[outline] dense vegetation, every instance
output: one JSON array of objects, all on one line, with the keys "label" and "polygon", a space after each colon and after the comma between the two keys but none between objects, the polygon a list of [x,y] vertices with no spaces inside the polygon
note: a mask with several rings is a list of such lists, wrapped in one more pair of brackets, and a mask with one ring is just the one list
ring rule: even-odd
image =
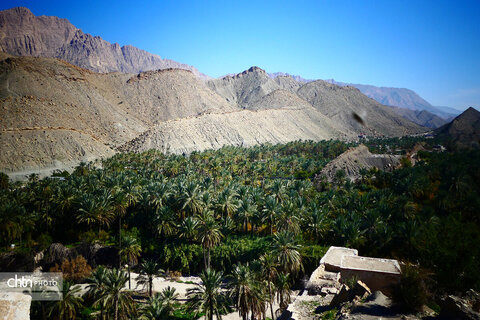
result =
[{"label": "dense vegetation", "polygon": [[[478,270],[480,255],[480,186],[480,151],[468,151],[453,153],[419,152],[423,160],[413,167],[407,166],[390,173],[363,170],[360,182],[351,183],[339,175],[337,181],[316,188],[313,178],[325,164],[346,150],[349,145],[336,141],[313,142],[307,141],[274,146],[265,145],[248,148],[230,147],[183,156],[163,154],[153,151],[137,154],[123,153],[98,163],[80,164],[72,174],[58,173],[56,178],[39,180],[33,175],[26,184],[9,182],[4,175],[0,182],[0,240],[4,248],[15,242],[20,247],[41,249],[53,242],[71,244],[85,241],[120,246],[122,261],[133,266],[149,260],[158,261],[162,269],[212,277],[212,287],[220,273],[232,276],[239,285],[253,285],[240,282],[267,279],[261,262],[274,250],[277,258],[271,263],[276,271],[271,274],[275,289],[268,285],[267,302],[274,294],[279,294],[284,304],[289,289],[295,280],[312,271],[328,245],[339,245],[357,248],[362,255],[391,257],[417,264],[429,271],[434,290],[451,291],[471,288],[480,289],[480,274]],[[411,146],[422,138],[398,139],[369,142],[372,150],[386,148],[394,150]],[[245,312],[264,312],[263,307],[251,302]]]}]

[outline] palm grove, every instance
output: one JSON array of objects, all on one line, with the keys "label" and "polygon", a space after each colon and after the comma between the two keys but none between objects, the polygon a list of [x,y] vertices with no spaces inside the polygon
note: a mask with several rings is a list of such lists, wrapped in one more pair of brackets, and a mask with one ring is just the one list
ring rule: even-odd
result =
[{"label": "palm grove", "polygon": [[[422,162],[413,167],[406,166],[391,173],[363,170],[361,180],[353,184],[338,174],[335,183],[311,180],[326,164],[350,147],[339,141],[307,142],[274,145],[262,145],[249,148],[225,147],[216,151],[195,152],[188,156],[166,155],[153,150],[139,154],[121,153],[95,164],[80,164],[72,174],[58,173],[59,179],[39,179],[33,175],[26,184],[10,183],[4,175],[1,180],[0,233],[4,251],[12,243],[25,252],[40,251],[56,241],[73,246],[81,242],[116,246],[119,258],[107,268],[98,265],[92,272],[86,264],[84,274],[71,280],[90,283],[88,293],[81,298],[74,294],[64,294],[76,289],[66,282],[62,304],[32,306],[36,314],[61,319],[99,317],[113,319],[128,318],[136,314],[148,319],[205,317],[210,320],[235,308],[243,318],[275,317],[274,302],[283,310],[288,305],[292,286],[317,267],[318,261],[329,245],[356,247],[362,254],[397,258],[417,264],[429,273],[432,293],[480,287],[478,268],[480,228],[479,172],[480,152],[424,153]],[[189,292],[187,305],[178,304],[174,288],[153,295],[152,280],[155,276],[173,272],[200,275],[202,282]],[[146,286],[148,299],[140,302],[131,291],[121,289],[129,286],[129,274],[132,268],[139,272]],[[413,146],[418,139],[372,141],[372,148],[382,144]]]}]

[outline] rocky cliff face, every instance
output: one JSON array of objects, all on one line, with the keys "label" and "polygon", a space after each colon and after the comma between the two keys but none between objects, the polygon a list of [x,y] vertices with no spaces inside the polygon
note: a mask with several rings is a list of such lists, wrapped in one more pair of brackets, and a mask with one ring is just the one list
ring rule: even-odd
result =
[{"label": "rocky cliff face", "polygon": [[59,58],[81,67],[97,72],[112,72],[135,73],[144,71],[171,68],[179,68],[189,70],[198,76],[206,77],[193,67],[171,60],[165,59],[132,46],[121,46],[116,43],[112,44],[98,37],[83,33],[67,20],[54,17],[36,16],[27,8],[18,7],[0,12],[0,48],[3,52],[15,55],[21,55],[38,56]]}]

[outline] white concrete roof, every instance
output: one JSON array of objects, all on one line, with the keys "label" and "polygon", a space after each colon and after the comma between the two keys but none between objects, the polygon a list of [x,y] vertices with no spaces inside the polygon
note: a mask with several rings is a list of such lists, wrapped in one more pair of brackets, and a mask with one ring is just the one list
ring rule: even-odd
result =
[{"label": "white concrete roof", "polygon": [[395,274],[400,274],[401,270],[397,260],[376,258],[357,256],[345,255],[341,257],[341,262],[340,269],[360,270],[374,272],[388,273]]},{"label": "white concrete roof", "polygon": [[358,254],[358,250],[343,247],[339,247],[331,246],[326,253],[322,258],[320,261],[320,264],[323,264],[336,267],[336,268],[340,268],[341,266],[342,257],[347,256],[357,256]]}]

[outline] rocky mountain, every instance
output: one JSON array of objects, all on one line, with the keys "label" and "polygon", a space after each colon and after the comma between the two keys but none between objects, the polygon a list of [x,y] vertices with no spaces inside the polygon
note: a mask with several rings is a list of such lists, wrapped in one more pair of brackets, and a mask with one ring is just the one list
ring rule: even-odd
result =
[{"label": "rocky mountain", "polygon": [[[382,104],[392,107],[396,113],[408,120],[420,125],[430,128],[437,128],[447,122],[459,113],[456,109],[445,107],[435,107],[426,101],[413,91],[408,89],[379,87],[367,85],[342,83],[329,78],[326,82],[340,86],[351,86],[357,88],[364,94]],[[295,90],[306,83],[315,81],[302,78],[301,76],[287,74],[289,73],[276,72],[267,74],[283,88],[289,90]]]},{"label": "rocky mountain", "polygon": [[453,147],[463,148],[468,147],[480,148],[480,112],[471,107],[465,111],[449,123],[435,130],[434,132],[438,137],[446,139],[449,144]]},{"label": "rocky mountain", "polygon": [[273,79],[275,79],[279,77],[287,77],[291,78],[296,81],[302,83],[310,82],[315,80],[306,79],[298,75],[293,75],[288,73],[280,72],[276,72],[274,73],[268,73],[268,76]]},{"label": "rocky mountain", "polygon": [[118,151],[140,151],[154,148],[175,153],[183,153],[231,145],[249,146],[260,143],[281,143],[295,140],[354,139],[360,134],[383,136],[396,136],[421,132],[425,129],[399,116],[390,109],[367,97],[354,87],[342,87],[322,81],[309,82],[278,74],[273,78],[260,68],[254,67],[241,73],[217,79],[201,78],[199,72],[192,67],[167,60],[130,46],[121,47],[84,33],[65,19],[33,15],[27,8],[16,8],[0,12],[0,69],[0,139],[3,151],[0,155],[0,170],[22,174],[38,170],[61,169],[77,163],[110,156]]},{"label": "rocky mountain", "polygon": [[392,107],[394,111],[403,117],[415,123],[428,128],[435,129],[443,125],[448,122],[448,121],[436,115],[425,110],[412,110],[404,108]]},{"label": "rocky mountain", "polygon": [[347,128],[355,132],[370,135],[385,135],[389,136],[393,135],[400,136],[415,131],[420,132],[419,126],[403,118],[397,114],[391,109],[364,95],[358,89],[349,86],[343,87],[331,84],[321,80],[307,83],[298,89],[298,95],[313,105],[319,111],[337,123],[341,123],[344,128]]},{"label": "rocky mountain", "polygon": [[[247,146],[260,143],[277,143],[303,139],[352,139],[361,133],[391,136],[420,132],[424,129],[391,112],[390,108],[383,106],[361,94],[357,89],[337,86],[322,82],[308,83],[297,89],[285,89],[257,67],[233,76],[205,82],[186,69],[169,69],[132,74],[114,73],[96,73],[57,59],[36,57],[19,57],[0,53],[0,137],[3,151],[0,155],[0,167],[2,171],[23,173],[48,168],[62,168],[79,162],[112,155],[118,150],[139,151],[155,148],[174,153],[184,153],[229,145]],[[352,112],[363,117],[360,124]]]},{"label": "rocky mountain", "polygon": [[49,16],[35,16],[28,8],[19,7],[0,11],[0,51],[14,55],[51,57],[61,59],[78,66],[97,72],[111,72],[136,73],[144,71],[171,68],[179,68],[189,70],[198,76],[206,77],[193,67],[171,60],[165,59],[132,46],[121,46],[116,43],[112,44],[96,36],[84,33],[73,25],[66,19]]},{"label": "rocky mountain", "polygon": [[419,111],[425,110],[438,116],[445,119],[458,115],[461,111],[447,107],[439,107],[433,106],[428,102],[422,98],[415,92],[412,90],[404,88],[380,87],[369,85],[345,83],[336,81],[330,78],[327,82],[328,82],[342,86],[353,86],[359,89],[362,93],[375,100],[385,105],[409,109]]},{"label": "rocky mountain", "polygon": [[301,85],[291,77],[280,76],[274,80],[263,70],[257,67],[253,67],[248,70],[237,75],[208,81],[209,87],[230,102],[239,105],[239,107],[254,110],[284,107],[295,108],[312,107],[332,121],[338,129],[350,135],[355,135],[361,133],[375,135],[402,135],[408,132],[421,131],[420,127],[396,114],[388,107],[384,106],[362,94],[358,89],[351,87],[342,87],[325,82],[321,80],[305,83]]}]

